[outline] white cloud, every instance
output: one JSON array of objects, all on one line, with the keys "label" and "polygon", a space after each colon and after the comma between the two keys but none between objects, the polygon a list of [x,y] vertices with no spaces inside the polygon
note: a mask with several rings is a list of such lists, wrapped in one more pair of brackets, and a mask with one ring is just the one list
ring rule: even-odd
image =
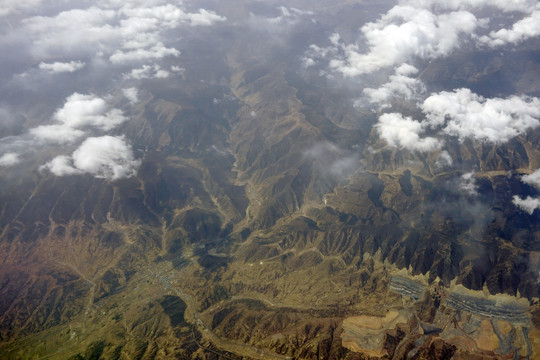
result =
[{"label": "white cloud", "polygon": [[148,20],[157,20],[160,26],[168,28],[174,28],[178,26],[182,23],[187,23],[192,26],[209,26],[219,22],[224,22],[226,18],[206,9],[200,9],[195,13],[187,13],[177,6],[169,3],[163,5],[161,0],[152,4],[140,4],[133,6],[133,4],[125,6],[121,9],[122,14],[126,15],[128,19],[136,19],[137,27],[140,27],[141,19]]},{"label": "white cloud", "polygon": [[71,158],[65,155],[61,155],[56,157],[50,161],[46,164],[40,167],[40,170],[48,170],[57,176],[62,176],[69,175],[80,174],[83,172],[79,169],[73,167]]},{"label": "white cloud", "polygon": [[379,121],[375,126],[381,138],[385,140],[389,146],[394,147],[404,148],[408,150],[422,152],[427,152],[442,148],[443,143],[442,141],[433,137],[427,137],[421,138],[421,134],[423,134],[425,130],[420,122],[404,116],[398,113],[388,113],[380,116]]},{"label": "white cloud", "polygon": [[341,45],[345,55],[343,59],[335,59],[330,62],[331,67],[347,76],[353,76],[371,73],[380,69],[404,63],[416,57],[424,59],[431,59],[447,55],[460,45],[461,34],[473,32],[480,23],[474,15],[467,11],[458,11],[440,14],[436,14],[427,9],[406,5],[399,5],[392,8],[377,21],[364,25],[361,29],[368,46],[368,53],[360,53],[358,45]]},{"label": "white cloud", "polygon": [[214,24],[218,22],[222,22],[226,20],[226,18],[222,16],[218,15],[214,12],[203,9],[199,9],[199,13],[189,13],[185,14],[184,19],[188,20],[192,26],[209,26]]},{"label": "white cloud", "polygon": [[20,159],[18,154],[16,153],[10,152],[3,154],[0,158],[0,167],[7,167],[15,165],[20,162]]},{"label": "white cloud", "polygon": [[295,8],[288,8],[284,6],[280,6],[279,8],[281,15],[276,17],[267,19],[268,22],[278,24],[276,23],[289,22],[295,22],[298,17],[309,15],[313,15],[313,12],[309,11],[302,10]]},{"label": "white cloud", "polygon": [[94,127],[104,130],[110,130],[128,119],[126,118],[120,109],[111,109],[109,110],[105,100],[94,95],[86,95],[75,93],[68,97],[64,106],[55,113],[54,118],[59,122],[69,127],[74,128]]},{"label": "white cloud", "polygon": [[49,72],[53,73],[74,72],[81,69],[86,65],[84,62],[76,61],[71,61],[69,62],[59,62],[49,63],[41,62],[39,65],[39,69]]},{"label": "white cloud", "polygon": [[85,135],[84,129],[91,128],[95,128],[108,131],[129,119],[118,109],[110,109],[105,100],[94,95],[87,95],[75,93],[67,98],[63,107],[57,110],[53,118],[58,124],[44,125],[33,128],[28,131],[36,138],[43,141],[55,143],[69,143],[75,141]]},{"label": "white cloud", "polygon": [[507,98],[485,98],[472,92],[468,89],[461,88],[450,92],[443,91],[430,96],[419,106],[425,115],[425,120],[420,122],[396,113],[384,114],[379,118],[379,122],[375,125],[381,137],[387,141],[390,146],[401,147],[409,150],[430,151],[442,147],[442,140],[431,137],[420,138],[427,128],[432,128],[441,134],[456,137],[460,142],[468,138],[479,141],[491,142],[497,144],[505,143],[514,137],[524,134],[527,130],[536,128],[540,126],[540,99],[523,96],[511,96]]},{"label": "white cloud", "polygon": [[476,179],[474,175],[474,172],[471,172],[464,174],[461,176],[461,180],[459,186],[460,190],[461,190],[471,196],[477,196],[478,194],[477,189],[478,191],[478,187],[476,183]]},{"label": "white cloud", "polygon": [[[365,24],[361,29],[362,36],[354,43],[347,44],[340,41],[332,41],[334,46],[325,49],[331,54],[330,67],[346,76],[355,76],[372,73],[379,70],[419,59],[428,60],[446,56],[459,47],[465,41],[479,41],[494,47],[508,43],[515,43],[540,35],[540,6],[536,0],[519,0],[515,1],[495,0],[453,0],[444,2],[433,0],[402,0],[376,21]],[[491,31],[489,36],[479,36],[477,32],[493,27],[488,18],[478,18],[475,14],[486,14],[487,9],[495,9],[501,13],[521,12],[526,15],[509,28]],[[313,51],[310,49],[306,58],[314,59],[308,54]],[[509,13],[506,18],[512,19]]]},{"label": "white cloud", "polygon": [[540,188],[540,169],[538,169],[531,174],[525,175],[521,178],[522,182],[535,186]]},{"label": "white cloud", "polygon": [[34,8],[38,6],[44,0],[3,0],[0,7],[0,17]]},{"label": "white cloud", "polygon": [[171,65],[171,71],[175,73],[181,74],[185,72],[185,68],[182,67],[177,65],[173,65],[172,67]]},{"label": "white cloud", "polygon": [[302,65],[305,69],[306,68],[313,66],[319,61],[330,56],[334,56],[338,53],[339,49],[338,50],[340,35],[334,32],[329,38],[332,44],[332,45],[325,47],[321,47],[314,44],[311,44],[301,59]]},{"label": "white cloud", "polygon": [[510,1],[506,0],[451,0],[442,2],[438,0],[401,0],[400,4],[414,6],[420,8],[432,9],[435,7],[445,10],[482,9],[480,8],[490,7],[495,8],[504,12],[521,12],[528,13],[537,4],[537,0],[514,0]]},{"label": "white cloud", "polygon": [[[420,59],[427,60],[447,56],[460,47],[463,42],[479,41],[479,33],[490,31],[494,26],[489,19],[480,17],[493,12],[506,20],[513,20],[512,30],[491,31],[489,39],[515,43],[536,35],[540,32],[539,4],[537,0],[518,0],[514,1],[492,0],[454,0],[441,2],[434,0],[402,0],[377,20],[366,24],[361,29],[362,35],[357,42],[349,43],[343,41],[339,34],[332,34],[329,45],[325,47],[313,45],[306,51],[302,59],[304,67],[314,66],[321,59],[330,60],[330,68],[347,76],[356,76],[376,72],[390,67],[394,67],[394,73],[383,85],[363,89],[363,96],[354,104],[377,103],[381,108],[388,107],[392,99],[419,100],[427,88],[415,75],[419,70],[411,64]],[[441,135],[456,137],[460,142],[468,138],[500,144],[540,126],[540,102],[539,98],[515,95],[504,98],[485,98],[466,89],[431,94],[419,107],[425,115],[424,121],[417,121],[399,114],[386,114],[380,117],[377,129],[381,137],[391,146],[418,151],[430,151],[442,147]],[[421,137],[428,128],[434,131],[432,137]],[[513,21],[517,11],[522,13],[518,21]]]},{"label": "white cloud", "polygon": [[[517,194],[513,198],[513,204],[516,206],[532,215],[535,209],[540,208],[540,198],[533,198],[529,196],[524,199],[520,198]],[[533,173],[526,175],[522,176],[521,181],[524,183],[540,188],[540,169],[536,169]]]},{"label": "white cloud", "polygon": [[530,38],[540,36],[540,5],[536,4],[536,10],[529,15],[513,24],[512,28],[508,29],[501,29],[497,31],[493,31],[487,36],[480,37],[480,42],[484,43],[492,47],[502,46],[509,43],[512,44],[517,44]]},{"label": "white cloud", "polygon": [[403,98],[409,100],[417,98],[419,94],[425,92],[425,85],[420,80],[410,77],[418,72],[418,69],[408,64],[404,64],[396,68],[394,75],[389,76],[389,81],[378,88],[366,88],[362,91],[370,103],[377,103],[382,104],[383,107],[388,105],[388,102],[397,97]]},{"label": "white cloud", "polygon": [[[519,196],[515,195],[513,198],[513,204],[532,215],[534,210],[540,208],[540,198],[533,198],[529,196],[525,199],[520,198]],[[533,173],[526,175],[522,176],[521,181],[524,183],[540,188],[540,169],[536,169]]]},{"label": "white cloud", "polygon": [[181,54],[177,49],[165,47],[160,41],[158,43],[149,48],[140,48],[132,50],[125,51],[121,50],[117,50],[114,54],[109,57],[110,61],[115,64],[122,64],[132,62],[138,62],[151,59],[160,59],[169,56],[173,56],[177,57]]},{"label": "white cloud", "polygon": [[79,129],[73,128],[68,126],[57,124],[51,125],[44,125],[33,128],[28,131],[34,137],[42,141],[49,143],[53,143],[64,144],[73,142],[79,139],[84,136],[85,132]]},{"label": "white cloud", "polygon": [[168,71],[163,69],[158,64],[148,65],[146,64],[141,67],[133,69],[128,73],[123,74],[123,77],[126,79],[143,80],[141,79],[154,79],[152,78],[161,79],[167,78],[172,74]]},{"label": "white cloud", "polygon": [[135,87],[129,87],[131,88],[126,88],[122,90],[124,95],[129,101],[132,104],[134,104],[138,102],[138,89]]},{"label": "white cloud", "polygon": [[516,195],[513,198],[513,204],[525,211],[531,215],[533,214],[534,210],[540,208],[540,199],[538,198],[533,198],[529,196],[526,197],[528,198],[523,199]]},{"label": "white cloud", "polygon": [[32,42],[32,52],[39,57],[77,56],[86,54],[91,55],[103,50],[108,51],[119,46],[122,39],[121,31],[113,25],[117,20],[117,14],[114,10],[91,7],[87,9],[74,9],[63,11],[55,16],[37,16],[28,18],[22,21],[24,31],[30,38]]},{"label": "white cloud", "polygon": [[130,62],[162,58],[166,56],[179,56],[178,50],[165,44],[164,31],[177,28],[182,25],[195,26],[209,26],[227,19],[212,11],[201,9],[194,13],[185,12],[180,5],[174,5],[162,0],[158,1],[99,1],[97,5],[86,8],[75,8],[66,10],[52,16],[35,16],[27,18],[22,21],[22,33],[30,39],[32,52],[37,58],[95,56],[96,54],[110,59],[111,62],[119,64]]},{"label": "white cloud", "polygon": [[449,135],[458,137],[459,141],[469,137],[476,140],[498,143],[506,142],[512,138],[540,125],[540,99],[523,96],[511,96],[505,99],[499,98],[485,98],[472,92],[468,89],[458,89],[451,92],[442,92],[432,95],[426,99],[422,105],[422,109],[426,115],[427,121],[431,127],[442,127],[442,132]]},{"label": "white cloud", "polygon": [[58,156],[40,168],[47,169],[58,176],[87,173],[99,178],[105,178],[109,180],[117,180],[123,178],[127,178],[136,175],[137,170],[140,165],[141,161],[135,159],[131,147],[125,141],[123,137],[104,136],[100,137],[92,137],[85,140],[78,149],[74,151],[71,157],[63,156]]},{"label": "white cloud", "polygon": [[308,56],[305,56],[301,58],[301,63],[303,68],[308,68],[315,65],[316,63],[316,61],[312,58]]},{"label": "white cloud", "polygon": [[298,9],[293,7],[280,6],[276,9],[281,13],[278,16],[270,17],[250,13],[250,22],[251,26],[259,30],[264,29],[274,33],[278,33],[288,29],[291,26],[293,26],[306,17],[313,15],[314,13],[310,11]]},{"label": "white cloud", "polygon": [[453,165],[453,160],[451,156],[448,152],[448,151],[445,150],[441,152],[438,157],[435,164],[437,168],[441,168],[448,167]]},{"label": "white cloud", "polygon": [[[44,146],[54,144],[65,144],[72,143],[87,136],[87,130],[92,128],[107,131],[117,126],[128,119],[119,109],[111,108],[105,100],[94,95],[85,95],[74,93],[66,99],[65,104],[52,115],[56,123],[48,125],[42,125],[29,129],[27,134],[2,138],[0,144],[5,153],[0,159],[0,166],[10,166],[19,162],[19,153],[25,153],[31,151],[37,151]],[[139,161],[134,159],[130,148],[121,137],[104,136],[87,138],[71,157],[60,155],[41,167],[59,175],[90,173],[96,176],[114,179],[130,176],[136,172]],[[137,96],[136,88],[125,89],[128,96],[133,97]]]},{"label": "white cloud", "polygon": [[136,171],[140,164],[140,160],[135,160],[131,148],[122,137],[103,136],[103,137],[90,138],[86,139],[78,149],[73,154],[73,160],[74,166],[82,171],[90,173],[98,177],[102,177],[114,180],[135,175]]}]

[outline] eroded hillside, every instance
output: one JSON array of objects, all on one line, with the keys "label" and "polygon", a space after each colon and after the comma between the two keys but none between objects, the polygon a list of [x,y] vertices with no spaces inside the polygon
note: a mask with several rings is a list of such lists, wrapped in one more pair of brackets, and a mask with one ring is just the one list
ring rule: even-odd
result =
[{"label": "eroded hillside", "polygon": [[[37,167],[23,177],[4,175],[0,201],[0,357],[8,359],[365,359],[369,358],[404,359],[537,358],[540,354],[540,286],[540,213],[521,211],[513,202],[514,195],[538,197],[538,190],[521,179],[539,167],[538,128],[520,134],[504,144],[446,137],[445,147],[428,152],[410,151],[384,141],[376,124],[381,114],[396,111],[420,117],[421,112],[408,102],[397,100],[388,108],[360,107],[327,77],[297,69],[301,53],[277,41],[273,35],[253,35],[248,25],[225,25],[209,47],[197,37],[191,45],[201,56],[185,57],[181,80],[148,80],[134,105],[119,90],[110,91],[108,101],[130,118],[112,131],[129,140],[140,163],[136,176],[111,180],[77,172],[62,177]],[[478,57],[436,59],[417,76],[432,89],[451,83],[453,87],[488,88],[490,79],[502,86],[485,96],[516,91],[535,96],[540,88],[528,80],[539,62],[526,57],[540,49],[536,40],[521,51],[520,61],[488,52]],[[336,7],[320,3],[327,15],[320,25],[344,18],[343,29],[354,26],[356,18],[346,12],[368,15],[346,1]],[[258,5],[237,3],[217,6],[232,22],[258,10]],[[312,22],[293,37],[312,39]],[[511,66],[513,80],[504,72]]]}]

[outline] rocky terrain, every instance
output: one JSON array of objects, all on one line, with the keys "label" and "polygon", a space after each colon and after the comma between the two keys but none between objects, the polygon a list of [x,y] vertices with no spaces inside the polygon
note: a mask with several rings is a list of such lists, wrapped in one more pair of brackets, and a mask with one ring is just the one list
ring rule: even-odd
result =
[{"label": "rocky terrain", "polygon": [[[538,190],[520,180],[540,166],[539,129],[517,136],[504,146],[471,140],[448,142],[447,151],[460,166],[440,165],[441,150],[428,153],[411,152],[389,146],[376,132],[377,111],[355,108],[327,78],[312,79],[294,69],[299,55],[282,56],[292,50],[278,43],[254,41],[244,28],[231,26],[199,57],[185,60],[186,72],[181,81],[147,81],[138,103],[131,106],[119,91],[111,91],[111,100],[132,119],[115,129],[129,139],[142,162],[135,177],[113,181],[79,174],[60,177],[37,169],[17,178],[3,175],[0,196],[0,355],[2,359],[369,359],[534,359],[540,357],[540,240],[540,212],[526,213],[511,204],[514,194],[537,196]],[[512,86],[529,95],[540,95],[539,85],[526,81],[535,65],[489,53],[477,58],[437,59],[418,76],[434,89],[442,82],[475,88],[499,81],[500,69],[513,64]],[[230,19],[252,10],[235,1],[219,10]],[[469,169],[474,169],[474,193],[463,192]],[[349,7],[328,8],[328,18],[339,18]],[[540,49],[538,40],[519,52],[530,54]],[[311,37],[310,27],[296,36]]]}]

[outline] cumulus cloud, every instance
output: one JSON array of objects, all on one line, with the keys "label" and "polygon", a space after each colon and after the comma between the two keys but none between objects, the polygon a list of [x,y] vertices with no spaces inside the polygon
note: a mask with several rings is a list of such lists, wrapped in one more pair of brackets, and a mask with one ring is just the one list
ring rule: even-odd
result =
[{"label": "cumulus cloud", "polygon": [[[499,0],[456,0],[443,2],[434,0],[402,0],[377,20],[361,27],[361,37],[354,43],[332,42],[333,46],[323,49],[328,52],[322,56],[330,58],[330,67],[346,76],[355,76],[372,73],[385,68],[392,67],[419,59],[428,60],[447,56],[467,41],[475,41],[492,46],[498,46],[508,43],[516,43],[540,34],[540,6],[536,0],[503,1]],[[479,18],[476,14],[486,14],[487,9],[491,10],[495,9],[502,13],[521,12],[526,16],[514,23],[510,29],[493,30],[487,35],[479,36],[486,29],[493,28],[489,18]],[[311,48],[303,62],[310,66],[315,61],[315,57],[309,55]]]},{"label": "cumulus cloud", "polygon": [[421,123],[409,117],[405,117],[401,114],[397,113],[388,113],[380,116],[378,122],[375,126],[381,138],[385,140],[389,146],[407,149],[412,151],[425,152],[433,151],[442,147],[443,143],[442,141],[433,137],[421,137],[425,130]]},{"label": "cumulus cloud", "polygon": [[30,9],[35,7],[39,5],[43,0],[3,0],[0,9],[0,17]]},{"label": "cumulus cloud", "polygon": [[180,55],[180,53],[177,49],[165,47],[160,41],[158,43],[148,48],[143,48],[124,50],[117,50],[114,54],[110,56],[110,61],[115,64],[122,64],[132,62],[146,61],[146,60],[163,58],[167,56],[172,56],[176,57]]},{"label": "cumulus cloud", "polygon": [[108,9],[101,9],[94,6],[87,9],[77,9],[65,10],[54,16],[36,16],[24,19],[22,23],[24,33],[28,35],[33,44],[31,50],[37,57],[74,56],[97,53],[101,50],[109,50],[120,45],[122,38],[121,32],[112,24],[117,20],[116,11]]},{"label": "cumulus cloud", "polygon": [[408,100],[417,98],[419,94],[425,92],[425,85],[419,80],[410,76],[417,74],[418,69],[411,65],[407,64],[404,64],[396,68],[394,75],[389,76],[389,81],[378,88],[366,88],[362,91],[370,103],[380,103],[383,107],[388,106],[388,102],[394,98],[399,97]]},{"label": "cumulus cloud", "polygon": [[87,173],[99,178],[104,178],[110,180],[117,180],[123,178],[127,178],[136,175],[139,166],[141,161],[134,158],[133,152],[130,145],[128,145],[123,137],[104,136],[87,138],[78,149],[74,151],[71,157],[62,155],[55,158],[41,167],[42,170],[46,169],[58,176],[70,175]]},{"label": "cumulus cloud", "polygon": [[146,64],[141,67],[133,69],[128,73],[123,74],[123,77],[126,79],[143,80],[141,79],[161,79],[168,78],[171,74],[171,72],[162,68],[162,67],[156,64],[148,65],[150,64]]},{"label": "cumulus cloud", "polygon": [[[533,198],[527,195],[527,198],[523,199],[516,195],[513,198],[513,204],[530,214],[534,213],[534,210],[540,208],[540,198]],[[526,175],[522,176],[521,180],[522,182],[537,187],[535,188],[540,188],[540,169],[536,169],[533,173]]]},{"label": "cumulus cloud", "polygon": [[443,150],[439,155],[436,161],[435,166],[439,169],[446,167],[452,166],[453,164],[453,160],[450,154],[445,150]]},{"label": "cumulus cloud", "polygon": [[39,65],[39,69],[52,73],[74,72],[83,68],[86,64],[80,61],[71,61],[69,62],[59,62],[49,63],[41,62]]},{"label": "cumulus cloud", "polygon": [[532,185],[536,187],[540,188],[540,169],[538,169],[533,172],[533,173],[526,175],[525,175],[521,178],[522,182]]},{"label": "cumulus cloud", "polygon": [[67,98],[63,107],[56,111],[53,118],[58,124],[44,125],[30,129],[30,134],[39,139],[47,142],[66,143],[72,142],[80,138],[85,134],[83,130],[87,128],[95,128],[107,131],[112,129],[128,119],[120,109],[110,109],[105,100],[94,95],[87,95],[75,93]]},{"label": "cumulus cloud", "polygon": [[74,128],[64,125],[55,124],[51,125],[44,125],[33,128],[28,131],[34,137],[40,140],[48,143],[52,143],[63,144],[70,143],[79,139],[84,136],[85,132],[79,129]]},{"label": "cumulus cloud", "polygon": [[165,44],[164,32],[182,25],[195,26],[207,26],[227,20],[226,18],[206,9],[201,9],[193,13],[187,12],[179,5],[174,5],[162,0],[154,1],[100,1],[96,5],[86,8],[78,8],[68,9],[51,16],[35,16],[27,18],[22,21],[22,31],[31,41],[31,50],[35,56],[43,58],[67,56],[93,56],[97,54],[104,57],[117,64],[163,58],[167,56],[178,56],[180,52],[176,49]]},{"label": "cumulus cloud", "polygon": [[78,174],[84,173],[79,169],[75,168],[72,164],[72,160],[69,156],[61,155],[56,157],[50,161],[46,164],[40,167],[40,171],[46,169],[58,176],[62,176]]},{"label": "cumulus cloud", "polygon": [[501,144],[507,142],[514,137],[524,134],[527,130],[536,128],[540,126],[540,99],[526,96],[511,96],[507,98],[485,98],[472,92],[468,89],[463,88],[449,92],[445,91],[430,95],[420,106],[425,115],[425,119],[421,122],[397,113],[382,114],[376,127],[381,137],[387,141],[390,146],[401,147],[409,150],[428,151],[441,148],[442,141],[432,137],[421,137],[427,128],[435,129],[439,134],[455,137],[461,142],[468,138],[475,140]]},{"label": "cumulus cloud", "polygon": [[183,18],[189,21],[192,26],[210,26],[218,22],[222,22],[227,19],[223,16],[218,15],[214,12],[203,9],[199,9],[199,13],[187,13]]},{"label": "cumulus cloud", "polygon": [[479,41],[493,47],[502,46],[508,44],[516,44],[526,40],[540,35],[540,5],[536,4],[535,10],[529,15],[513,24],[512,28],[508,29],[501,29],[497,31],[493,31],[488,35],[480,37]]},{"label": "cumulus cloud", "polygon": [[108,106],[104,99],[91,94],[87,95],[75,93],[68,97],[63,107],[56,111],[54,116],[55,120],[67,126],[74,128],[94,127],[106,130],[110,130],[126,120],[127,120],[120,109],[108,109]]},{"label": "cumulus cloud", "polygon": [[[367,103],[378,104],[382,108],[388,107],[393,99],[419,100],[425,96],[426,87],[416,76],[419,70],[411,64],[421,64],[420,60],[430,60],[450,55],[465,42],[499,41],[516,43],[532,36],[537,36],[540,29],[540,20],[537,13],[540,9],[540,4],[535,0],[504,1],[500,0],[455,0],[443,2],[432,0],[402,0],[377,20],[366,24],[360,29],[361,35],[357,42],[347,43],[336,32],[330,36],[328,46],[311,45],[301,60],[304,68],[313,67],[322,59],[329,60],[330,68],[344,75],[353,77],[393,68],[394,72],[381,86],[363,88],[363,97],[354,104],[361,105]],[[517,95],[501,98],[485,98],[466,89],[433,93],[418,105],[425,118],[416,120],[399,114],[383,114],[376,127],[379,134],[389,145],[415,151],[429,151],[442,148],[442,137],[453,137],[461,141],[468,139],[501,144],[540,126],[540,102],[539,98]],[[485,15],[495,11],[502,19],[513,22],[512,29],[490,31],[495,27]],[[424,133],[429,129],[433,137],[425,137]],[[441,158],[440,165],[449,161]],[[487,32],[489,36],[479,36]],[[519,21],[512,20],[517,16]]]},{"label": "cumulus cloud", "polygon": [[316,63],[316,61],[312,58],[305,56],[301,59],[303,69],[304,68],[308,68],[315,65]]},{"label": "cumulus cloud", "polygon": [[460,141],[469,138],[496,143],[503,143],[540,125],[540,99],[523,96],[511,96],[505,99],[499,98],[485,98],[472,92],[468,89],[463,88],[448,92],[444,91],[430,96],[422,103],[422,109],[426,115],[426,119],[430,127],[442,127],[442,132],[452,136],[456,136]]},{"label": "cumulus cloud", "polygon": [[360,52],[357,44],[341,45],[344,52],[344,59],[334,59],[329,63],[332,68],[348,76],[354,76],[371,73],[380,69],[404,63],[415,57],[426,59],[431,59],[447,55],[460,45],[461,34],[473,32],[480,24],[478,19],[471,13],[467,11],[456,11],[439,14],[435,14],[431,10],[408,5],[399,5],[392,8],[377,21],[364,25],[361,29],[369,50],[365,53]]},{"label": "cumulus cloud", "polygon": [[504,12],[522,12],[527,13],[537,5],[537,0],[516,0],[512,1],[502,0],[456,0],[441,2],[437,0],[403,0],[400,2],[404,5],[414,6],[420,8],[432,9],[436,7],[442,10],[474,9],[489,7],[495,8]]},{"label": "cumulus cloud", "polygon": [[1,156],[0,157],[0,167],[7,167],[15,165],[20,162],[19,154],[11,152],[7,153],[6,153]]},{"label": "cumulus cloud", "polygon": [[526,197],[528,198],[523,199],[516,195],[513,198],[513,204],[531,215],[533,214],[534,210],[540,208],[540,199],[538,198],[533,198],[529,196]]},{"label": "cumulus cloud", "polygon": [[285,21],[288,22],[294,22],[299,16],[313,15],[313,12],[309,11],[302,10],[295,8],[288,8],[284,6],[281,6],[278,8],[281,13],[279,16],[267,19],[268,22],[273,23],[281,23]]},{"label": "cumulus cloud", "polygon": [[471,196],[477,196],[478,194],[478,187],[476,183],[476,179],[474,175],[474,172],[468,172],[470,173],[463,174],[461,177],[459,185],[459,189],[467,194]]},{"label": "cumulus cloud", "polygon": [[309,46],[301,60],[303,67],[306,68],[313,66],[319,61],[326,58],[336,56],[338,52],[339,54],[340,36],[338,33],[333,33],[329,38],[331,43],[329,46],[323,47],[313,44]]},{"label": "cumulus cloud", "polygon": [[306,18],[314,14],[313,12],[292,7],[280,6],[277,7],[278,15],[272,17],[265,15],[250,13],[249,24],[254,28],[258,30],[264,30],[275,34],[278,33],[282,33],[289,30],[293,26],[297,24]]},{"label": "cumulus cloud", "polygon": [[138,102],[138,89],[135,87],[129,87],[131,88],[126,88],[121,91],[123,91],[123,95],[128,99],[131,104],[134,104]]},{"label": "cumulus cloud", "polygon": [[[94,129],[109,131],[128,119],[121,111],[110,107],[105,100],[95,95],[86,95],[75,93],[66,99],[65,104],[55,112],[52,118],[57,123],[48,125],[43,125],[32,128],[25,134],[7,137],[0,139],[0,147],[5,153],[0,158],[0,166],[6,167],[16,164],[20,161],[20,154],[38,151],[53,143],[62,145],[75,142],[88,135],[87,130]],[[122,137],[103,136],[87,138],[71,156],[60,155],[41,167],[41,169],[47,169],[57,175],[69,175],[86,173],[113,180],[134,175],[141,161],[134,159],[131,148]],[[126,89],[127,95],[133,98],[137,95],[135,88]]]},{"label": "cumulus cloud", "polygon": [[110,130],[126,120],[127,120],[120,109],[111,109],[109,110],[105,100],[94,95],[87,95],[75,93],[68,97],[64,106],[55,113],[54,118],[59,122],[73,128],[95,127],[105,130]]}]

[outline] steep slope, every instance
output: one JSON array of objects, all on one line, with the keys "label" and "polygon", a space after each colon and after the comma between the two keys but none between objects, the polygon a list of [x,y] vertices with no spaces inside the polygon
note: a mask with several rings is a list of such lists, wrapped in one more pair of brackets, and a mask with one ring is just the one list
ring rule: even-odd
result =
[{"label": "steep slope", "polygon": [[[369,357],[392,359],[534,358],[539,356],[540,323],[539,318],[540,212],[526,213],[513,206],[512,196],[539,196],[537,190],[521,180],[539,166],[538,128],[516,137],[504,145],[445,137],[447,153],[457,166],[441,163],[442,151],[420,153],[389,146],[373,127],[380,112],[358,108],[325,78],[314,81],[294,67],[299,55],[268,36],[267,42],[255,41],[247,26],[233,25],[217,35],[219,46],[192,45],[206,49],[200,57],[185,58],[186,73],[181,80],[147,80],[136,105],[131,105],[118,90],[110,94],[111,102],[131,118],[114,130],[128,139],[141,163],[136,176],[115,181],[78,174],[60,177],[36,168],[30,175],[16,179],[4,176],[0,196],[0,357],[8,359],[32,358],[85,359],[365,359]],[[420,76],[434,90],[442,82],[471,87],[495,76],[501,93],[520,91],[535,96],[539,88],[525,80],[536,65],[516,66],[517,81],[498,71],[513,59],[468,60],[465,72],[456,72],[462,58],[431,62]],[[225,12],[232,18],[252,10],[235,1]],[[390,109],[415,112],[409,105],[396,101]],[[337,8],[327,16],[342,18],[344,10]],[[355,22],[348,13],[343,27]]]}]

